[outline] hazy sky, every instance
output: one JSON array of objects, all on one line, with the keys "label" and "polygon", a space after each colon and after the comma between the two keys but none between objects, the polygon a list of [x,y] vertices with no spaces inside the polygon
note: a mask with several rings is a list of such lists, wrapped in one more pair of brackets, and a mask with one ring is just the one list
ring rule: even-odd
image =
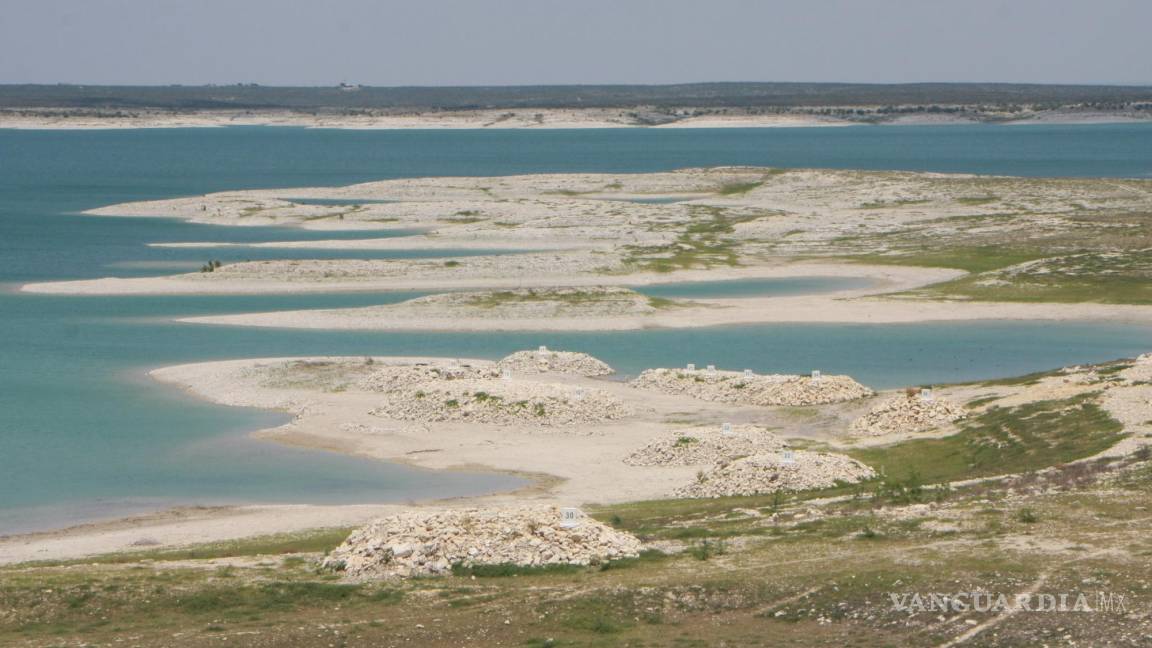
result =
[{"label": "hazy sky", "polygon": [[837,81],[860,82],[978,81],[1069,83],[1152,83],[1152,0],[404,0],[0,0],[0,83],[185,84],[252,82],[271,85],[330,85],[343,81],[377,85],[444,85],[692,82],[697,81]]}]

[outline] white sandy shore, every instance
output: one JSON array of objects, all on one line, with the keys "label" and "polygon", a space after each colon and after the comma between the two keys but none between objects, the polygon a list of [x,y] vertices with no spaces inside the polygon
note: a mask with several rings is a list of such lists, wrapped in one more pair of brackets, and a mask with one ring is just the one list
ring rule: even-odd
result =
[{"label": "white sandy shore", "polygon": [[[322,377],[308,383],[308,374],[277,374],[300,360],[315,366],[318,361],[361,372],[392,364],[425,363],[454,366],[461,362],[485,367],[488,361],[439,358],[377,358],[368,366],[362,358],[270,358],[190,364],[155,370],[152,377],[219,404],[281,409],[296,416],[287,425],[255,433],[259,438],[437,469],[491,470],[536,476],[536,486],[513,493],[426,503],[440,507],[542,503],[577,505],[666,497],[670,489],[692,481],[699,466],[632,466],[623,459],[654,441],[706,425],[710,430],[723,422],[779,430],[778,437],[808,439],[836,447],[845,442],[849,422],[891,396],[891,392],[860,400],[820,407],[820,417],[796,416],[787,408],[762,408],[712,402],[636,389],[619,382],[560,375],[515,375],[515,383],[539,383],[603,391],[634,405],[636,413],[623,420],[594,423],[565,431],[521,424],[491,425],[463,422],[424,423],[386,419],[372,413],[385,395],[357,388],[334,387]],[[56,531],[0,538],[0,564],[76,558],[95,554],[221,541],[270,534],[359,525],[372,518],[416,506],[406,505],[313,506],[297,505],[191,508]],[[998,387],[965,385],[937,388],[940,396],[961,403],[995,393],[1002,397],[998,404],[1008,406],[1108,389],[1103,406],[1133,434],[1099,456],[1115,456],[1145,444],[1151,414],[1145,367],[1124,374],[1136,382],[1115,385],[1084,380],[1094,375],[1086,369],[1030,383]],[[911,437],[904,434],[854,440],[855,445],[880,445]],[[938,429],[927,436],[948,434]]]},{"label": "white sandy shore", "polygon": [[145,109],[118,116],[98,115],[80,110],[46,108],[0,112],[0,129],[71,130],[97,130],[163,128],[200,128],[238,126],[270,126],[370,130],[450,129],[576,129],[599,128],[760,128],[872,125],[966,124],[979,123],[981,118],[1016,123],[1075,124],[1148,121],[1147,114],[1060,110],[1018,114],[933,114],[873,115],[874,121],[852,120],[800,111],[780,114],[710,114],[695,116],[674,116],[663,113],[652,113],[649,121],[638,119],[637,114],[646,111],[640,107],[625,109],[591,108],[539,108],[420,112],[397,114],[351,115],[300,113],[289,111],[197,111],[171,112]]},{"label": "white sandy shore", "polygon": [[524,251],[527,244],[534,250],[562,250],[585,249],[590,247],[587,242],[556,240],[546,240],[534,241],[529,244],[521,241],[468,239],[424,236],[415,235],[399,237],[352,239],[334,239],[248,243],[184,242],[150,243],[148,247],[180,249],[209,249],[213,248],[236,249],[315,249],[381,251],[426,250],[503,250]]},{"label": "white sandy shore", "polygon": [[159,513],[36,533],[0,538],[0,564],[69,559],[93,555],[232,540],[261,535],[270,535],[318,528],[355,526],[374,518],[408,508],[401,505],[350,505],[344,506],[276,505],[272,506],[257,506],[177,508]]},{"label": "white sandy shore", "polygon": [[652,314],[605,317],[530,319],[497,319],[470,316],[465,311],[441,318],[413,318],[397,312],[402,305],[343,309],[322,309],[181,318],[183,322],[223,325],[313,329],[485,331],[569,330],[576,331],[682,328],[779,323],[907,323],[937,321],[1015,320],[1152,322],[1152,306],[1138,305],[943,301],[906,298],[884,298],[884,294],[910,290],[964,276],[963,271],[934,268],[809,262],[734,268],[729,267],[662,273],[642,273],[618,277],[598,275],[520,277],[497,279],[459,277],[451,279],[385,278],[373,280],[303,282],[283,280],[235,280],[213,283],[169,277],[93,280],[25,285],[23,291],[63,294],[256,294],[353,291],[377,292],[570,287],[611,285],[637,287],[663,283],[807,277],[837,277],[866,278],[875,282],[872,287],[810,295],[756,298],[692,298],[693,306],[663,309]]},{"label": "white sandy shore", "polygon": [[311,281],[274,278],[260,279],[229,279],[225,281],[204,281],[196,274],[159,277],[118,278],[25,284],[21,291],[35,293],[89,295],[164,294],[253,294],[257,293],[435,291],[492,288],[520,288],[612,285],[639,286],[668,283],[800,277],[862,277],[876,279],[886,290],[904,290],[955,278],[964,274],[960,271],[936,268],[819,263],[786,264],[683,270],[665,273],[647,272],[619,276],[594,273],[498,277],[469,276],[463,272],[446,277],[395,276],[374,278],[369,277],[344,280],[336,278]]},{"label": "white sandy shore", "polygon": [[349,309],[307,310],[182,318],[177,321],[204,324],[280,328],[355,330],[498,331],[607,331],[791,323],[848,323],[893,324],[925,322],[1012,320],[1043,321],[1108,321],[1152,324],[1152,306],[1122,305],[977,302],[960,302],[849,297],[844,294],[830,294],[795,297],[713,299],[692,299],[697,306],[667,309],[650,315],[541,319],[493,319],[471,316],[466,312],[443,318],[416,318],[392,315],[400,305]]},{"label": "white sandy shore", "polygon": [[[175,113],[143,110],[136,116],[107,117],[66,111],[9,112],[0,114],[0,128],[60,130],[223,127],[228,126],[281,126],[367,130],[462,129],[550,129],[641,128],[649,126],[636,120],[633,109],[523,109],[417,112],[404,114],[351,115],[298,113],[287,111],[254,112],[250,111],[204,111]],[[681,128],[823,126],[852,124],[845,121],[820,116],[800,115],[756,115],[685,118],[669,124]]]},{"label": "white sandy shore", "polygon": [[[694,479],[698,466],[629,466],[622,460],[638,449],[678,428],[731,422],[775,429],[789,427],[790,436],[806,436],[823,441],[834,441],[827,431],[807,428],[791,419],[785,410],[710,402],[636,389],[623,382],[554,374],[514,375],[514,384],[548,384],[606,392],[628,404],[635,413],[623,419],[584,424],[573,428],[543,428],[534,424],[488,425],[465,421],[428,423],[387,419],[371,413],[382,402],[383,394],[352,388],[329,391],[268,383],[265,371],[297,360],[346,362],[363,367],[363,358],[266,358],[200,363],[163,368],[150,372],[153,378],[219,404],[284,410],[296,416],[290,424],[254,433],[257,438],[440,470],[488,470],[535,477],[536,485],[513,493],[435,502],[437,506],[522,503],[536,501],[567,505],[619,502],[664,497],[675,488]],[[356,525],[400,506],[253,506],[172,512],[105,524],[95,524],[57,532],[0,538],[0,563],[54,559],[140,548],[132,543],[145,539],[167,545],[197,543],[315,528]],[[415,363],[490,365],[482,359],[376,358],[374,366]],[[847,404],[851,413],[866,406],[863,401]]]}]

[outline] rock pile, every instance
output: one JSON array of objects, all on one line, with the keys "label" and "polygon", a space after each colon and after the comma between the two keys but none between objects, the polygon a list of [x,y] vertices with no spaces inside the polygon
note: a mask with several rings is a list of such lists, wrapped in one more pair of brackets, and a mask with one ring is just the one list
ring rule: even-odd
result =
[{"label": "rock pile", "polygon": [[965,411],[961,406],[939,397],[933,397],[929,400],[916,393],[898,395],[881,403],[851,423],[850,429],[853,434],[867,436],[879,436],[896,433],[913,433],[927,431],[965,417]]},{"label": "rock pile", "polygon": [[1121,376],[1125,379],[1132,382],[1147,382],[1152,381],[1152,354],[1142,354],[1135,359],[1131,367],[1121,372]]},{"label": "rock pile", "polygon": [[595,423],[623,418],[634,413],[623,401],[601,390],[587,389],[560,384],[511,382],[499,380],[461,380],[428,382],[392,390],[383,405],[371,413],[393,419],[426,422],[463,421],[491,424],[528,424],[550,426],[570,426]]},{"label": "rock pile", "polygon": [[631,383],[635,387],[654,390],[669,394],[686,395],[709,401],[768,406],[806,406],[846,401],[869,396],[874,392],[847,376],[831,375],[816,378],[794,375],[765,375],[713,370],[657,368],[646,370]]},{"label": "rock pile", "polygon": [[325,558],[322,566],[354,578],[401,578],[449,574],[454,566],[502,565],[539,566],[561,564],[589,565],[638,555],[643,546],[637,538],[581,516],[572,527],[562,524],[561,512],[555,507],[520,507],[508,509],[475,509],[434,512],[420,511],[408,512],[377,520],[352,533],[347,540]]},{"label": "rock pile", "polygon": [[764,428],[751,425],[739,425],[726,432],[720,426],[688,429],[671,433],[639,449],[624,459],[624,463],[635,466],[673,466],[712,465],[740,457],[782,450],[786,444]]},{"label": "rock pile", "polygon": [[362,379],[358,386],[368,391],[381,392],[389,392],[399,389],[432,382],[455,380],[471,380],[494,379],[500,376],[499,371],[492,366],[477,366],[465,364],[453,365],[410,364],[408,365],[386,365],[381,367]]},{"label": "rock pile", "polygon": [[796,491],[831,487],[841,482],[854,483],[875,477],[875,471],[857,461],[843,455],[804,451],[795,451],[790,463],[783,452],[755,455],[719,464],[711,470],[700,475],[694,483],[677,489],[673,496],[690,498],[715,497],[765,494],[781,491]]},{"label": "rock pile", "polygon": [[614,370],[607,364],[585,353],[546,350],[516,352],[504,358],[497,363],[498,369],[524,374],[559,373],[586,376],[600,376],[612,374]]}]

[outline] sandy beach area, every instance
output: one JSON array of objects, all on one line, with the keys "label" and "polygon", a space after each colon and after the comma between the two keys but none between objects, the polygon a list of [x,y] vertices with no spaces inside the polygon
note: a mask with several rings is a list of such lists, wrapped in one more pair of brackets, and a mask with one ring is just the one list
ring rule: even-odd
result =
[{"label": "sandy beach area", "polygon": [[[1121,113],[1096,111],[1042,110],[1018,114],[975,110],[966,114],[898,114],[874,113],[865,118],[822,114],[823,108],[811,109],[800,108],[778,113],[743,113],[730,109],[700,109],[655,110],[650,107],[638,106],[630,108],[537,108],[413,111],[404,112],[362,111],[349,114],[279,110],[191,110],[169,111],[152,109],[100,112],[54,108],[11,109],[0,112],[0,129],[69,130],[139,129],[152,128],[207,128],[237,126],[270,126],[361,130],[464,129],[573,129],[606,128],[764,128],[894,125],[1001,123],[1088,124],[1148,121],[1145,113]],[[878,106],[859,106],[852,109],[873,110]]]},{"label": "sandy beach area", "polygon": [[[124,116],[97,116],[78,111],[51,110],[29,111],[7,111],[0,114],[0,128],[51,130],[79,130],[248,126],[278,126],[362,130],[463,129],[553,129],[636,128],[650,125],[636,118],[637,110],[609,109],[567,109],[541,108],[533,109],[439,111],[362,115],[321,114],[284,111],[184,111],[178,112],[140,111]],[[680,128],[757,127],[793,127],[851,125],[851,122],[810,115],[742,115],[676,119],[669,116],[663,116],[670,124]]]},{"label": "sandy beach area", "polygon": [[[252,433],[255,437],[296,446],[321,449],[437,470],[490,470],[527,477],[532,484],[514,493],[422,503],[442,507],[538,502],[575,506],[667,497],[677,487],[693,482],[700,466],[636,466],[622,460],[652,441],[708,426],[719,428],[723,422],[789,430],[787,436],[837,442],[827,420],[842,420],[842,428],[872,400],[828,406],[831,417],[818,426],[786,409],[707,401],[637,389],[624,382],[575,375],[515,373],[510,380],[492,379],[487,389],[557,389],[580,398],[599,395],[623,406],[624,418],[597,420],[595,414],[577,425],[535,423],[488,424],[465,421],[418,421],[389,418],[376,411],[387,395],[364,387],[356,381],[387,366],[494,367],[491,361],[450,358],[377,358],[368,366],[363,358],[275,358],[220,361],[168,367],[151,372],[152,378],[212,402],[230,406],[267,408],[290,412],[295,418],[285,425]],[[364,506],[249,506],[184,509],[49,532],[0,538],[0,563],[56,559],[134,549],[144,541],[166,545],[190,544],[325,527],[351,526],[410,505]]]},{"label": "sandy beach area", "polygon": [[[899,324],[920,322],[998,320],[1100,321],[1152,323],[1152,306],[1104,304],[1014,303],[948,301],[888,296],[964,276],[962,272],[943,269],[845,264],[802,263],[780,266],[703,271],[686,271],[672,275],[635,275],[618,284],[640,289],[659,283],[754,279],[827,278],[867,279],[872,283],[867,287],[796,296],[679,299],[665,306],[634,312],[605,313],[592,304],[556,310],[524,308],[501,308],[486,304],[469,307],[455,302],[429,308],[427,298],[387,305],[340,309],[315,309],[182,318],[177,321],[200,324],[303,329],[358,330],[501,331],[610,331],[788,323],[832,323]],[[504,288],[549,290],[562,286],[594,294],[603,284],[574,281],[559,283],[543,279],[533,282],[519,282]],[[465,289],[475,286],[399,282],[410,290]],[[495,289],[473,293],[478,301],[507,294]],[[545,301],[546,291],[532,301]]]},{"label": "sandy beach area", "polygon": [[815,296],[797,297],[692,300],[700,306],[641,316],[527,319],[492,319],[463,313],[453,317],[411,317],[404,313],[402,306],[390,306],[334,310],[309,310],[182,318],[182,322],[219,325],[285,328],[352,330],[506,331],[607,331],[791,323],[849,323],[892,324],[952,321],[1030,320],[1067,321],[1071,320],[1152,323],[1152,307],[1125,305],[960,303],[952,302],[878,299],[870,300]]},{"label": "sandy beach area", "polygon": [[[700,461],[662,463],[654,460],[706,439],[713,443],[762,443],[771,448],[817,444],[833,453],[855,447],[883,445],[912,438],[948,436],[957,430],[949,422],[925,431],[856,428],[891,402],[908,402],[903,390],[846,395],[843,400],[803,408],[762,406],[712,399],[700,381],[682,382],[698,393],[654,391],[640,380],[629,382],[567,373],[526,371],[531,365],[498,362],[455,358],[411,357],[346,358],[330,357],[246,359],[180,365],[152,371],[152,378],[212,402],[230,406],[275,409],[294,415],[288,424],[252,433],[256,438],[439,470],[488,470],[524,476],[531,483],[518,491],[487,496],[395,505],[194,507],[53,531],[0,538],[0,564],[72,558],[148,547],[177,546],[323,528],[356,526],[378,516],[423,506],[446,508],[533,503],[578,506],[664,498],[700,480]],[[968,404],[970,416],[993,401],[1004,407],[1103,392],[1102,406],[1130,432],[1117,445],[1082,461],[1123,455],[1147,444],[1151,416],[1146,378],[1152,360],[1142,358],[1121,373],[1119,383],[1087,366],[1068,369],[1039,380],[1017,383],[936,386],[934,402]],[[522,411],[495,401],[499,394],[560,395],[574,410],[569,414]],[[480,386],[487,402],[469,401],[472,417],[438,401],[416,406],[409,391],[414,387],[464,395]],[[777,380],[732,372],[736,380]],[[851,377],[827,377],[828,389],[835,387]],[[485,419],[483,413],[505,412],[509,420]],[[696,368],[689,375],[714,376]],[[487,376],[477,381],[461,375]],[[519,355],[537,358],[535,351]]]}]

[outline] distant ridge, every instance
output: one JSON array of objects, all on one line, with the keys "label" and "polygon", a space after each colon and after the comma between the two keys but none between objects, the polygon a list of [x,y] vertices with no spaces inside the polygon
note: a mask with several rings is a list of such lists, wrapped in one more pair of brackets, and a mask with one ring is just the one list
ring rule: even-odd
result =
[{"label": "distant ridge", "polygon": [[1048,107],[1085,104],[1101,108],[1117,108],[1129,103],[1152,101],[1152,86],[971,83],[862,84],[848,83],[759,83],[723,82],[667,85],[600,85],[393,87],[350,86],[314,87],[280,87],[243,84],[224,86],[177,86],[0,85],[0,108],[141,109],[184,110],[429,110],[514,109],[533,108],[728,107],[745,109],[868,105],[1026,105]]}]

